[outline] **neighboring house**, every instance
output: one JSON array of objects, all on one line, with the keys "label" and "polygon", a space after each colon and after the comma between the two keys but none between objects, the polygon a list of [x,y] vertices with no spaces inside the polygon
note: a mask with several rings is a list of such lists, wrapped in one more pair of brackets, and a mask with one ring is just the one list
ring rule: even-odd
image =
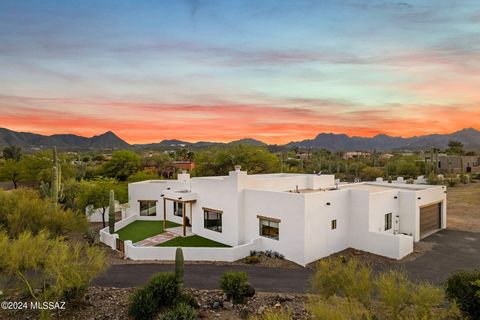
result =
[{"label": "neighboring house", "polygon": [[351,159],[363,157],[370,157],[371,155],[371,153],[367,152],[362,152],[356,151],[354,152],[345,152],[343,155],[343,159]]},{"label": "neighboring house", "polygon": [[462,171],[461,169],[463,164],[463,173],[475,173],[480,172],[480,156],[468,156],[454,155],[438,154],[438,167],[442,173],[461,173]]},{"label": "neighboring house", "polygon": [[248,243],[260,237],[263,250],[276,250],[288,259],[303,265],[350,247],[393,258],[399,259],[413,251],[413,243],[440,229],[446,228],[446,187],[382,182],[357,183],[337,185],[333,175],[299,174],[263,174],[249,175],[238,167],[227,176],[199,177],[192,178],[186,173],[178,174],[178,180],[154,180],[132,183],[128,185],[129,197],[127,216],[140,215],[143,219],[168,220],[183,224],[185,233],[193,233],[234,247]]}]

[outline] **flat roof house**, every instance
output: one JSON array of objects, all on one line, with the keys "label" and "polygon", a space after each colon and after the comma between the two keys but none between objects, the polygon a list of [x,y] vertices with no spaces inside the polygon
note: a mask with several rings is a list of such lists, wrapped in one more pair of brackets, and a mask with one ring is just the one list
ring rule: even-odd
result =
[{"label": "flat roof house", "polygon": [[143,220],[169,220],[183,225],[184,235],[194,234],[235,247],[260,239],[261,249],[278,251],[288,259],[303,265],[350,247],[392,258],[400,259],[413,251],[413,243],[430,234],[446,227],[446,186],[395,184],[384,182],[355,183],[337,185],[333,175],[300,174],[263,174],[249,175],[238,167],[227,176],[201,177],[190,178],[188,173],[179,174],[177,180],[152,180],[128,184],[129,200],[128,216],[136,215]]}]

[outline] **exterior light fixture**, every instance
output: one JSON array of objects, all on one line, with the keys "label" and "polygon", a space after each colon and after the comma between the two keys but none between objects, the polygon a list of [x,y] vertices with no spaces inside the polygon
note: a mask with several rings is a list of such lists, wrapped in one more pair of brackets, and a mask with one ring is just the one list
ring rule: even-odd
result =
[{"label": "exterior light fixture", "polygon": [[325,204],[329,206],[329,205],[332,203],[328,202]]}]

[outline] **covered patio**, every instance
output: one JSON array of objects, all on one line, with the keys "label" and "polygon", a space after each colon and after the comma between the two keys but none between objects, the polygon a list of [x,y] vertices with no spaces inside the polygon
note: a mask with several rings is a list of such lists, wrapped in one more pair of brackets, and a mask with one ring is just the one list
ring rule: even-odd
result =
[{"label": "covered patio", "polygon": [[[162,195],[163,199],[163,214],[164,228],[165,230],[184,237],[194,235],[191,231],[192,220],[193,216],[192,211],[192,205],[197,201],[197,195],[187,190],[175,191],[170,190],[166,190],[164,194]],[[171,228],[167,230],[166,224],[167,216],[167,201],[171,201],[175,204],[177,204],[173,206],[180,209],[178,209],[179,212],[181,207],[182,220],[182,227],[177,227]],[[187,216],[187,210],[189,214]]]}]

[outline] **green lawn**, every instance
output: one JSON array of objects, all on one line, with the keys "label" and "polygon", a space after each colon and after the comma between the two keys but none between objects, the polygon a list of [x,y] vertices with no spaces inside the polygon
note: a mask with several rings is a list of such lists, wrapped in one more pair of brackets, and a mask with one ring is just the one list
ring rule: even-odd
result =
[{"label": "green lawn", "polygon": [[231,247],[229,246],[212,240],[196,235],[186,237],[177,237],[173,239],[163,243],[157,245],[157,246],[172,247]]},{"label": "green lawn", "polygon": [[[130,240],[134,243],[145,239],[159,234],[164,232],[163,221],[134,221],[134,222],[117,231],[121,240]],[[180,225],[170,221],[166,221],[167,228],[179,226]]]}]

